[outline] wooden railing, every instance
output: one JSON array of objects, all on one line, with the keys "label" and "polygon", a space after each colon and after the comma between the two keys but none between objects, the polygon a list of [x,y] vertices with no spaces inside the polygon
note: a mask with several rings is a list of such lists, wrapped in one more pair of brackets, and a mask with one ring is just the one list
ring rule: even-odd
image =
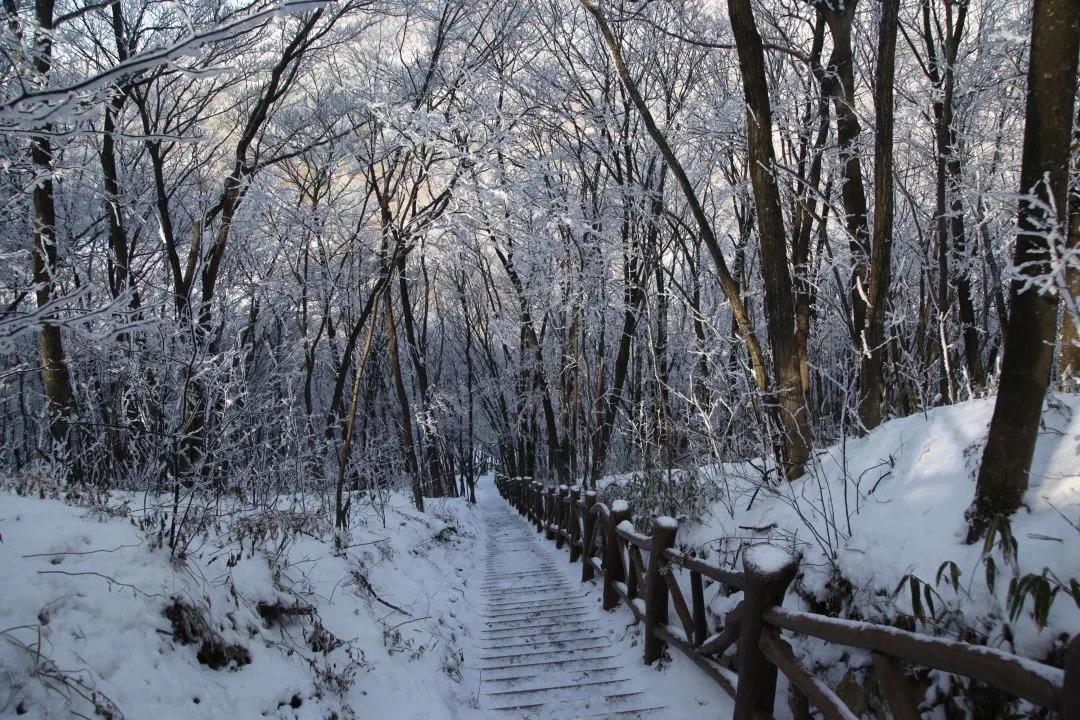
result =
[{"label": "wooden railing", "polygon": [[[764,543],[744,549],[741,572],[733,572],[675,550],[676,522],[670,518],[653,518],[651,536],[637,531],[630,522],[632,508],[618,500],[609,507],[597,501],[596,493],[576,487],[546,486],[529,478],[495,476],[499,492],[558,547],[569,547],[570,562],[582,561],[582,581],[601,580],[604,609],[611,610],[622,601],[644,625],[644,659],[647,664],[659,658],[666,645],[679,649],[735,698],[734,720],[772,717],[778,672],[785,674],[794,690],[792,709],[797,720],[809,718],[812,704],[826,720],[853,720],[856,716],[826,684],[798,660],[782,630],[870,652],[884,700],[896,720],[913,720],[920,717],[919,700],[903,668],[904,664],[939,670],[982,682],[1060,714],[1063,720],[1080,719],[1080,632],[1067,647],[1065,671],[996,649],[905,631],[897,628],[784,609],[781,604],[797,570],[797,561],[784,551]],[[710,629],[704,594],[707,580],[731,592],[742,590],[743,598],[718,627]],[[728,668],[719,661],[730,649],[738,650]]]}]

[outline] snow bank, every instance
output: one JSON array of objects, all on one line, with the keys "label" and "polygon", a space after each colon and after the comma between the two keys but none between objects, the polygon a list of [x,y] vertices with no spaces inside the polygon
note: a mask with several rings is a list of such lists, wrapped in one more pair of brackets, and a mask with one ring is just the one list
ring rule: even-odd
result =
[{"label": "snow bank", "polygon": [[[1080,573],[1080,395],[1058,395],[1047,403],[1024,507],[1011,520],[1018,547],[1015,569],[998,547],[991,552],[997,576],[993,591],[988,586],[982,544],[966,545],[964,512],[974,496],[975,478],[993,408],[993,399],[972,401],[889,422],[867,436],[818,452],[804,479],[774,487],[761,484],[761,470],[749,464],[731,464],[701,468],[702,483],[715,483],[723,500],[712,505],[706,521],[682,526],[679,544],[711,549],[710,558],[738,569],[738,555],[743,547],[766,540],[802,556],[796,586],[802,598],[846,615],[873,621],[894,621],[898,615],[917,615],[909,585],[913,576],[923,605],[928,585],[936,621],[927,606],[920,608],[927,621],[918,627],[953,633],[972,630],[987,644],[1041,660],[1048,657],[1062,636],[1080,631],[1080,609],[1067,592],[1059,593],[1041,630],[1033,615],[1030,597],[1018,619],[1010,620],[1005,603],[1009,582],[1015,577],[1046,572],[1066,584]],[[840,609],[833,605],[843,589],[849,594]],[[717,611],[731,606],[731,597],[716,602]],[[800,598],[790,594],[787,605],[800,606]]]},{"label": "snow bank", "polygon": [[[384,509],[386,523],[374,509],[355,513],[346,549],[336,553],[330,532],[271,533],[258,540],[238,522],[225,522],[193,543],[186,560],[174,562],[155,540],[165,521],[144,511],[91,512],[56,501],[0,494],[0,578],[0,718],[25,713],[30,717],[63,718],[95,715],[95,704],[118,718],[346,718],[357,717],[452,718],[473,702],[471,691],[460,683],[462,664],[460,644],[468,615],[462,590],[474,556],[476,513],[461,500],[428,500],[428,514],[415,513],[406,497],[391,494]],[[251,662],[213,671],[197,660],[198,646],[181,644],[162,610],[176,600],[197,611],[223,641],[246,648]],[[112,506],[142,507],[142,496],[114,496]]]}]

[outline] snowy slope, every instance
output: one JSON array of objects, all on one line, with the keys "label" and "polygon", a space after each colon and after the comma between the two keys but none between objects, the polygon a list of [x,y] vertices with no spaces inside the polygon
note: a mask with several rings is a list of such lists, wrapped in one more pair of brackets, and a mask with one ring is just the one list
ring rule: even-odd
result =
[{"label": "snowy slope", "polygon": [[[351,717],[452,718],[470,717],[475,700],[463,679],[460,647],[468,616],[463,593],[476,539],[474,509],[459,500],[430,500],[426,516],[414,512],[404,496],[390,495],[384,525],[375,510],[357,513],[346,551],[335,554],[330,533],[266,536],[252,548],[251,532],[242,540],[236,520],[225,520],[181,562],[171,563],[168,550],[154,547],[155,528],[139,529],[140,509],[111,516],[49,500],[5,494],[0,503],[0,717],[64,718],[96,715],[133,718],[347,718]],[[251,663],[213,671],[197,660],[198,646],[179,643],[163,610],[175,597],[201,610],[225,643],[238,643],[249,652]],[[258,604],[278,602],[314,611],[270,623],[259,614]],[[142,496],[113,497],[114,507],[126,499],[134,509],[142,506]]]},{"label": "snowy slope", "polygon": [[[137,718],[479,718],[481,678],[478,665],[477,584],[484,575],[484,558],[498,543],[481,524],[481,511],[458,500],[428,500],[428,514],[416,513],[405,496],[391,494],[383,516],[374,506],[355,511],[352,528],[339,553],[329,528],[305,518],[302,503],[282,500],[276,512],[249,516],[220,512],[208,536],[197,538],[184,561],[173,562],[158,541],[161,520],[139,495],[113,495],[108,512],[5,493],[0,496],[0,717],[68,718],[76,715]],[[983,547],[964,545],[964,512],[974,493],[974,476],[992,409],[992,400],[970,402],[887,423],[869,436],[818,452],[809,475],[796,483],[767,486],[752,462],[702,468],[693,480],[714,500],[697,520],[681,522],[678,543],[707,549],[711,558],[738,568],[742,547],[765,538],[801,554],[801,572],[786,604],[877,621],[912,623],[911,577],[929,587],[935,610],[913,625],[920,630],[972,638],[1045,661],[1080,627],[1080,611],[1068,594],[1059,592],[1041,629],[1033,616],[1030,598],[1015,621],[1004,606],[1011,578],[1045,571],[1065,583],[1080,576],[1080,396],[1057,396],[1047,406],[1026,506],[1011,522],[1019,553],[1015,570],[997,546],[992,551],[998,575],[993,593],[987,587]],[[677,653],[661,672],[640,667],[640,631],[622,608],[598,623],[625,668],[662,698],[678,697],[687,707],[666,706],[671,717],[692,716],[696,707],[721,707],[716,688]],[[181,643],[163,610],[177,599],[201,611],[222,643],[240,645],[251,661],[212,671],[198,660],[200,646]],[[796,650],[834,682],[868,659],[804,642]],[[535,536],[537,554],[548,557],[572,588],[579,568]],[[731,608],[740,597],[715,593],[706,599],[717,614]],[[303,611],[283,619],[260,616],[259,604]],[[937,573],[948,560],[956,564],[959,588],[951,587],[952,572]],[[487,486],[481,490],[481,504],[501,501]],[[595,603],[597,591],[582,589]]]},{"label": "snowy slope", "polygon": [[[712,555],[738,567],[737,551],[748,543],[765,537],[802,555],[798,589],[805,599],[833,606],[842,599],[841,614],[891,621],[914,612],[908,576],[916,576],[925,623],[918,628],[952,634],[972,630],[981,641],[1042,660],[1051,655],[1061,636],[1080,632],[1080,608],[1066,592],[1058,593],[1043,629],[1034,621],[1030,597],[1017,621],[1010,621],[1004,603],[1011,578],[1046,570],[1067,585],[1070,578],[1080,578],[1080,395],[1058,395],[1046,407],[1024,508],[1013,517],[1011,530],[1019,548],[1015,570],[997,546],[991,551],[997,575],[994,592],[989,591],[982,545],[966,545],[964,512],[974,496],[975,478],[993,408],[993,399],[972,401],[889,422],[868,435],[819,452],[807,476],[794,483],[763,487],[759,470],[748,464],[703,467],[698,476],[721,499],[711,505],[700,522],[684,523],[678,542],[712,549]],[[947,565],[939,583],[938,572],[948,560],[960,571],[958,589],[952,586],[952,567]],[[923,584],[930,585],[936,620],[930,620]],[[839,592],[838,577],[851,584],[849,596]],[[720,598],[716,609],[728,607],[734,599]],[[789,596],[788,604],[797,604],[800,598]]]}]

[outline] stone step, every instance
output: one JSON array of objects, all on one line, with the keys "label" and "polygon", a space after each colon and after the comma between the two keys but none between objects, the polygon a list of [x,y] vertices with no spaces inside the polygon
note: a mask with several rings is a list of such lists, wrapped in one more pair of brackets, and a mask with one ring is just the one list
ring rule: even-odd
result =
[{"label": "stone step", "polygon": [[575,633],[582,634],[595,625],[590,619],[586,618],[575,621],[550,622],[551,618],[542,618],[529,624],[520,624],[487,629],[481,631],[481,639],[488,640],[526,635],[565,635]]},{"label": "stone step", "polygon": [[527,615],[517,619],[511,618],[503,620],[490,620],[485,623],[486,627],[484,632],[501,630],[540,624],[548,624],[558,620],[565,620],[565,624],[583,623],[592,624],[591,611],[582,605],[581,609],[566,611],[552,611],[546,614],[535,614]]},{"label": "stone step", "polygon": [[500,664],[492,664],[478,669],[484,681],[495,680],[505,677],[516,677],[525,674],[555,673],[573,670],[583,670],[600,669],[620,663],[620,658],[610,653],[610,648],[603,648],[608,653],[575,653],[569,657],[564,657],[551,660],[535,660],[531,662],[523,662]]},{"label": "stone step", "polygon": [[492,656],[530,655],[540,652],[546,653],[555,652],[561,652],[570,655],[576,650],[600,647],[605,647],[609,645],[606,635],[597,634],[579,638],[548,641],[486,645],[481,647],[481,659],[485,660],[492,659]]},{"label": "stone step", "polygon": [[531,668],[519,668],[516,674],[505,674],[500,677],[482,677],[482,686],[484,693],[507,689],[533,689],[545,684],[554,685],[571,685],[592,680],[607,680],[626,679],[627,671],[615,660],[611,660],[612,664],[584,669],[572,666],[567,669],[558,670]]},{"label": "stone step", "polygon": [[481,656],[477,658],[480,667],[507,666],[572,659],[588,659],[611,654],[612,648],[607,643],[588,648],[580,648],[571,654],[563,650],[557,650],[528,653],[515,652],[485,653],[488,657]]},{"label": "stone step", "polygon": [[536,698],[511,700],[505,697],[503,703],[494,703],[488,706],[488,710],[520,713],[518,717],[527,712],[528,719],[580,718],[592,715],[619,713],[643,712],[654,707],[640,691],[620,692],[606,692],[601,688],[592,688],[590,692],[578,692],[557,696],[551,693],[545,698]]},{"label": "stone step", "polygon": [[595,588],[577,582],[578,568],[565,569],[565,555],[555,558],[533,525],[506,506],[500,506],[502,512],[484,512],[489,545],[481,559],[486,572],[471,592],[482,623],[473,631],[473,651],[466,663],[480,675],[480,707],[492,716],[528,720],[579,720],[585,718],[617,720],[644,720],[663,716],[661,703],[646,695],[637,663],[630,669],[626,657],[608,641],[609,626],[601,617]]},{"label": "stone step", "polygon": [[486,648],[505,647],[513,645],[521,646],[536,645],[548,645],[589,638],[594,639],[600,639],[606,637],[603,631],[586,626],[582,628],[563,631],[552,631],[544,630],[519,632],[515,634],[495,636],[497,637],[484,636],[480,639],[481,647]]}]

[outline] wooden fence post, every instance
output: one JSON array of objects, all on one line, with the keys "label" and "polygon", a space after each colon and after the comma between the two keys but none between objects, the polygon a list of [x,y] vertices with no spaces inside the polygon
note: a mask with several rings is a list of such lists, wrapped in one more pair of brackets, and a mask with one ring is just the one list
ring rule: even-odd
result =
[{"label": "wooden fence post", "polygon": [[1067,649],[1064,667],[1064,679],[1061,706],[1059,714],[1060,718],[1080,718],[1080,634],[1076,634],[1072,639]]},{"label": "wooden fence post", "polygon": [[663,557],[663,551],[674,546],[678,525],[677,521],[670,517],[663,516],[654,518],[652,532],[652,544],[645,581],[645,599],[646,603],[645,622],[644,662],[650,664],[661,657],[665,643],[654,633],[657,627],[666,627],[668,619],[668,591],[666,583],[660,572],[666,561]]},{"label": "wooden fence post", "polygon": [[569,551],[570,555],[569,559],[571,563],[575,562],[581,554],[580,539],[580,526],[581,510],[579,506],[581,499],[581,490],[580,486],[574,486],[570,491],[569,527],[568,531],[569,537]]},{"label": "wooden fence post", "polygon": [[546,495],[544,526],[545,535],[548,540],[554,540],[554,532],[552,528],[555,516],[555,493],[556,491],[554,486],[549,486],[546,490],[545,497]]},{"label": "wooden fence post", "polygon": [[562,549],[564,542],[564,538],[563,533],[566,528],[566,511],[569,493],[569,488],[565,485],[559,485],[556,507],[556,520],[555,541],[557,549]]},{"label": "wooden fence post", "polygon": [[708,634],[706,607],[704,599],[703,582],[701,574],[692,570],[690,574],[691,582],[692,601],[694,624],[694,644],[701,645],[706,641]]},{"label": "wooden fence post", "polygon": [[542,532],[543,528],[543,485],[538,481],[534,481],[531,485],[531,494],[530,499],[533,509],[533,520],[538,532]]},{"label": "wooden fence post", "polygon": [[604,567],[603,610],[610,610],[617,606],[621,597],[614,586],[614,582],[625,582],[625,573],[621,549],[621,542],[616,530],[618,525],[631,517],[631,511],[628,505],[623,501],[615,501],[612,506],[607,523],[605,538],[603,563]]},{"label": "wooden fence post", "polygon": [[572,498],[573,488],[567,486],[563,497],[562,514],[560,520],[560,529],[565,531],[564,542],[569,543],[569,537],[571,530],[571,526],[570,522],[572,514]]},{"label": "wooden fence post", "polygon": [[591,559],[594,555],[593,548],[594,544],[596,521],[593,509],[597,501],[596,491],[586,491],[584,495],[582,553],[582,582],[591,580],[595,574]]},{"label": "wooden fence post", "polygon": [[759,646],[763,625],[763,613],[769,608],[781,604],[787,589],[797,571],[797,561],[786,551],[768,544],[759,544],[747,548],[743,555],[744,595],[742,619],[738,644],[738,685],[736,690],[733,720],[750,720],[761,713],[772,718],[776,690],[777,668],[766,659]]}]

